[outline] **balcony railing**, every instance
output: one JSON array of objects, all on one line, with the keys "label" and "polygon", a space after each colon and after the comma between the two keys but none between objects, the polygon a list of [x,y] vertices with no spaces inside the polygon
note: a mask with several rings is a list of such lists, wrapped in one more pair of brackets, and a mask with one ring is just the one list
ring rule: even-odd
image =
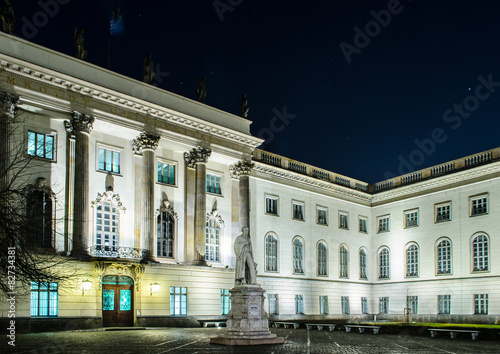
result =
[{"label": "balcony railing", "polygon": [[146,258],[147,254],[147,250],[130,247],[114,247],[99,245],[95,245],[90,247],[90,256],[96,257],[113,258],[137,259],[141,259]]}]

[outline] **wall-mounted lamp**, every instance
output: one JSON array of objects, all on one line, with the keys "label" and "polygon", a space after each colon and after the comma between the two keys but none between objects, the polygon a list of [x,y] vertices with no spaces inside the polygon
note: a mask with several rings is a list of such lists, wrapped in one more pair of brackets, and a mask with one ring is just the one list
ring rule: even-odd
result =
[{"label": "wall-mounted lamp", "polygon": [[90,280],[86,279],[87,280],[82,281],[82,286],[81,284],[82,290],[82,295],[84,295],[84,291],[89,291],[91,289],[92,283]]},{"label": "wall-mounted lamp", "polygon": [[151,283],[150,286],[150,295],[151,297],[153,293],[158,293],[160,290],[161,286],[160,284],[155,282],[156,283]]}]

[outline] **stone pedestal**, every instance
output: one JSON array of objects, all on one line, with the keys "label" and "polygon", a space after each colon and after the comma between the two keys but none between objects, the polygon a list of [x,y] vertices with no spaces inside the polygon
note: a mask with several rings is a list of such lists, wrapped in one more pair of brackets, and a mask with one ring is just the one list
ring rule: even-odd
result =
[{"label": "stone pedestal", "polygon": [[252,345],[275,344],[280,344],[284,342],[284,337],[277,337],[269,331],[267,314],[264,308],[264,296],[265,290],[258,285],[246,285],[242,286],[238,286],[230,290],[231,294],[231,310],[228,315],[226,333],[210,339],[210,343],[226,345]]}]

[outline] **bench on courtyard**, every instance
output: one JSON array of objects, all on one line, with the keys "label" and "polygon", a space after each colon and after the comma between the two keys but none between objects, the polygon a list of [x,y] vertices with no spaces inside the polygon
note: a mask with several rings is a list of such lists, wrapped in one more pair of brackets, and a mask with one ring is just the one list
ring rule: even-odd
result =
[{"label": "bench on courtyard", "polygon": [[223,319],[219,320],[198,320],[202,325],[204,328],[211,326],[209,325],[213,325],[218,328],[222,326],[223,325],[225,326],[227,320]]},{"label": "bench on courtyard", "polygon": [[312,327],[317,326],[318,331],[323,329],[323,327],[328,327],[330,331],[334,331],[336,325],[334,324],[324,324],[310,323],[306,323],[306,326],[308,330],[314,328]]},{"label": "bench on courtyard", "polygon": [[379,326],[361,325],[344,325],[346,332],[351,332],[351,328],[357,328],[359,329],[359,333],[365,333],[365,329],[373,329],[373,333],[376,334],[378,334],[381,327]]},{"label": "bench on courtyard", "polygon": [[280,327],[280,325],[283,325],[284,328],[288,328],[288,326],[293,326],[295,330],[299,328],[299,323],[291,322],[274,322],[273,324],[275,328]]},{"label": "bench on courtyard", "polygon": [[478,338],[480,331],[468,330],[448,329],[439,329],[431,328],[427,330],[429,330],[431,334],[432,339],[433,338],[437,337],[437,332],[449,332],[452,339],[456,338],[457,333],[470,333],[472,337],[472,340],[476,340]]}]

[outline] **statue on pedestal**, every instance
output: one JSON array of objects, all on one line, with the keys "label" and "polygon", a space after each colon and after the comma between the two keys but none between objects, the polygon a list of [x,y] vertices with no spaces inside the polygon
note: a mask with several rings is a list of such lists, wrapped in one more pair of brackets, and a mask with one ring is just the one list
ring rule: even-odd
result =
[{"label": "statue on pedestal", "polygon": [[153,54],[149,53],[147,58],[144,59],[143,72],[143,81],[148,84],[152,84],[155,75],[154,66],[152,59],[152,55]]},{"label": "statue on pedestal", "polygon": [[87,51],[85,47],[85,41],[84,36],[85,30],[83,29],[77,30],[79,29],[75,28],[74,33],[74,46],[76,50],[75,57],[82,60],[85,60],[87,56]]},{"label": "statue on pedestal", "polygon": [[13,8],[11,4],[10,5],[10,0],[5,0],[5,2],[2,7],[0,11],[0,18],[2,21],[2,29],[4,33],[11,34],[13,31],[15,22],[15,18]]},{"label": "statue on pedestal", "polygon": [[205,103],[206,98],[207,94],[206,80],[206,76],[204,75],[203,75],[198,83],[198,87],[196,91],[198,99],[199,102],[204,103]]},{"label": "statue on pedestal", "polygon": [[257,285],[256,278],[256,264],[253,259],[252,244],[249,235],[249,228],[245,226],[242,229],[242,233],[236,239],[234,245],[234,249],[236,256],[235,279],[235,286],[248,285]]},{"label": "statue on pedestal", "polygon": [[247,118],[249,110],[248,101],[245,94],[244,93],[239,103],[239,106],[241,111],[241,115],[243,118]]}]

